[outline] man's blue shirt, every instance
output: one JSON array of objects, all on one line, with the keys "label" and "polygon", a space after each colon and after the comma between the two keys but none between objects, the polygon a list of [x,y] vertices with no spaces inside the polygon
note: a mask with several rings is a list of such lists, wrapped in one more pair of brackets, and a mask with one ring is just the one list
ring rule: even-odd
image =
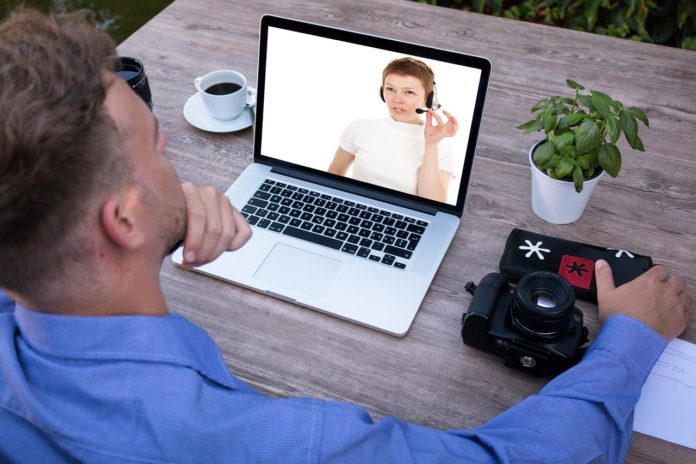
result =
[{"label": "man's blue shirt", "polygon": [[622,462],[630,444],[632,416],[642,385],[666,343],[657,333],[627,316],[611,316],[581,363],[550,382],[545,388],[477,429],[440,431],[387,417],[374,422],[363,408],[349,404],[303,398],[279,399],[262,395],[229,373],[216,345],[206,332],[176,314],[161,316],[74,317],[33,312],[13,303],[0,295],[0,462],[226,462],[321,463],[496,462]]}]

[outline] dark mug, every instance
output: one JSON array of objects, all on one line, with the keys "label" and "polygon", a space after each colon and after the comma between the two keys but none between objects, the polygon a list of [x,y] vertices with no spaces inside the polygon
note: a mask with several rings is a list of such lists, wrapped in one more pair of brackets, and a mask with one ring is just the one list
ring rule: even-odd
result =
[{"label": "dark mug", "polygon": [[119,63],[117,67],[116,72],[145,102],[151,110],[153,106],[151,92],[147,77],[144,70],[144,66],[140,60],[130,57],[120,57]]}]

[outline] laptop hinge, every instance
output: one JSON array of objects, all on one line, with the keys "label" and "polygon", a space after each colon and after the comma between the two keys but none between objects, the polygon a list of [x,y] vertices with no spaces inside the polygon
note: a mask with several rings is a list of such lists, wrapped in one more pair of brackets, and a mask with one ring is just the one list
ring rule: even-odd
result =
[{"label": "laptop hinge", "polygon": [[411,200],[397,197],[371,190],[347,183],[321,177],[290,168],[277,166],[273,166],[271,171],[280,174],[292,177],[355,194],[421,212],[427,214],[434,215],[438,212],[437,208],[419,203]]}]

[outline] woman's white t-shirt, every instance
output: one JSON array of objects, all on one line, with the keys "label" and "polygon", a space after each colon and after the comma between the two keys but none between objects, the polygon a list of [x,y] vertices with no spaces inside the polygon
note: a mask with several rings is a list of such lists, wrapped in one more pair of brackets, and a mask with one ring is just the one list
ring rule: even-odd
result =
[{"label": "woman's white t-shirt", "polygon": [[[352,178],[366,182],[411,194],[417,194],[417,180],[424,153],[425,143],[423,134],[425,126],[394,121],[391,117],[382,119],[358,119],[351,122],[345,130],[339,142],[341,148],[355,155]],[[456,178],[456,159],[450,146],[444,140],[438,144],[438,157],[440,170],[448,171]]]}]

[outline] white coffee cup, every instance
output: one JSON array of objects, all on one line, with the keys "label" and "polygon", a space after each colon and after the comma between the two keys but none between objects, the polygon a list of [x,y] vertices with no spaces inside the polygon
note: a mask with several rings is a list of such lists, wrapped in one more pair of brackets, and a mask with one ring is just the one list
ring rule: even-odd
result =
[{"label": "white coffee cup", "polygon": [[230,70],[218,70],[209,73],[201,77],[194,78],[194,86],[199,93],[206,108],[216,119],[225,120],[233,119],[240,115],[247,105],[253,106],[256,98],[247,91],[247,80],[241,73]]}]

